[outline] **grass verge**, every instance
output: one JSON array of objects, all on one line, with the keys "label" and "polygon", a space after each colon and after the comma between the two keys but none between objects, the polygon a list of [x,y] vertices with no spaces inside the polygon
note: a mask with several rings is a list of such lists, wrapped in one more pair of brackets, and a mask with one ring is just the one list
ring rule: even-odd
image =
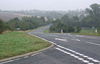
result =
[{"label": "grass verge", "polygon": [[75,34],[84,35],[95,36],[100,36],[100,34],[96,33],[77,33]]},{"label": "grass verge", "polygon": [[100,34],[95,32],[95,30],[89,29],[83,29],[79,32],[81,33],[75,33],[81,35],[85,35],[96,36],[100,36]]},{"label": "grass verge", "polygon": [[49,30],[45,30],[44,33],[50,33],[50,31]]},{"label": "grass verge", "polygon": [[51,45],[51,44],[46,41],[40,39],[34,36],[31,36],[23,32],[8,32],[4,34],[1,34],[0,37],[0,59],[9,58],[10,57],[19,55],[24,54],[29,52],[33,52],[47,47]]}]

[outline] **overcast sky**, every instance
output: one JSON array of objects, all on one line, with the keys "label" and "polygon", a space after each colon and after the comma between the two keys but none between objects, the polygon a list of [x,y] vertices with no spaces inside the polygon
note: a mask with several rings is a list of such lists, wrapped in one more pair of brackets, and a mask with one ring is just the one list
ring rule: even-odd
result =
[{"label": "overcast sky", "polygon": [[34,10],[32,9],[41,10],[64,10],[65,11],[70,10],[83,9],[89,7],[89,5],[93,4],[94,3],[99,3],[100,5],[100,0],[0,0],[0,9],[5,10]]}]

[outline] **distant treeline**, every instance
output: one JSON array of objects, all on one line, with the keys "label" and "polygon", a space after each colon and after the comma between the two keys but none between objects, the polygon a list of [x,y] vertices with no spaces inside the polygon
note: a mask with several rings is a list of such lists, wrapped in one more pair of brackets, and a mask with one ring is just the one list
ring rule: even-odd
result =
[{"label": "distant treeline", "polygon": [[1,33],[6,30],[12,30],[10,31],[21,30],[27,30],[36,28],[41,26],[46,25],[50,23],[50,20],[48,19],[43,18],[45,17],[38,17],[40,18],[36,17],[24,17],[20,19],[19,18],[15,18],[8,21],[9,22],[2,22],[4,21],[0,20],[0,32]]},{"label": "distant treeline", "polygon": [[96,29],[99,34],[100,30],[100,4],[94,4],[90,5],[90,8],[86,8],[86,10],[82,11],[81,11],[75,15],[76,14],[70,13],[69,13],[65,15],[60,19],[57,20],[52,23],[54,24],[50,27],[50,31],[53,32],[63,32],[61,31],[66,32],[81,32],[79,31],[83,28],[87,28]]}]

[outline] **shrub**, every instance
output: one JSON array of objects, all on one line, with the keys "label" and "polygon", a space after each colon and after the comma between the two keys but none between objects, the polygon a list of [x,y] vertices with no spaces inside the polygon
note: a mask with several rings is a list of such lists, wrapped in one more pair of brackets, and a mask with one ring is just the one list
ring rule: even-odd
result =
[{"label": "shrub", "polygon": [[2,34],[5,29],[4,24],[4,23],[0,18],[0,34]]},{"label": "shrub", "polygon": [[97,31],[100,35],[100,27],[99,28],[98,26]]},{"label": "shrub", "polygon": [[75,31],[74,27],[70,26],[65,25],[67,24],[62,23],[58,22],[60,23],[56,23],[51,26],[50,29],[51,32],[57,32],[60,33],[63,29],[64,34],[65,33],[75,32]]},{"label": "shrub", "polygon": [[78,33],[81,31],[81,27],[75,27],[75,32]]}]

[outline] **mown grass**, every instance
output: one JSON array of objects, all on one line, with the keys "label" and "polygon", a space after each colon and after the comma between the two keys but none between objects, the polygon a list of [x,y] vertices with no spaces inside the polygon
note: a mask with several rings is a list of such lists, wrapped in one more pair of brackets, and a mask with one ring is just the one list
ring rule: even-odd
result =
[{"label": "mown grass", "polygon": [[95,30],[89,29],[83,29],[80,31],[81,32],[76,34],[83,35],[87,35],[96,36],[100,36],[100,34],[95,32]]},{"label": "mown grass", "polygon": [[40,39],[34,36],[31,36],[23,32],[8,32],[4,34],[1,34],[0,37],[0,59],[2,59],[14,56],[20,55],[25,53],[32,52],[42,49],[51,45],[51,44],[46,41]]},{"label": "mown grass", "polygon": [[49,30],[45,30],[44,33],[50,33],[50,31]]}]

